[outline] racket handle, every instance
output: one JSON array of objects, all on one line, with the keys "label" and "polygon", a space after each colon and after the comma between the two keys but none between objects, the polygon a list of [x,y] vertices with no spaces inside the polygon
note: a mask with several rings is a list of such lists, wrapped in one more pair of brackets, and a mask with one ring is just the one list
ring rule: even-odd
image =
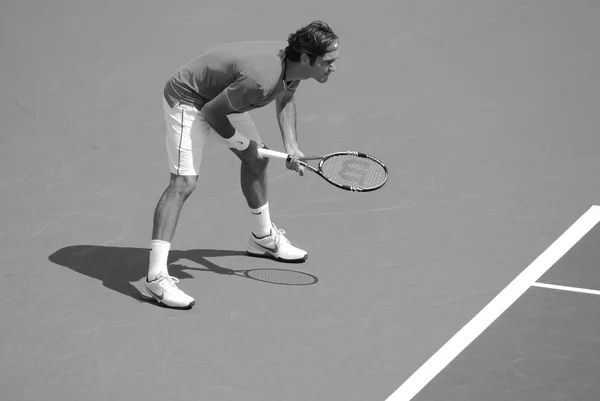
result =
[{"label": "racket handle", "polygon": [[268,149],[262,148],[258,148],[258,152],[264,157],[273,158],[285,159],[287,160],[289,156],[287,153],[285,153]]}]

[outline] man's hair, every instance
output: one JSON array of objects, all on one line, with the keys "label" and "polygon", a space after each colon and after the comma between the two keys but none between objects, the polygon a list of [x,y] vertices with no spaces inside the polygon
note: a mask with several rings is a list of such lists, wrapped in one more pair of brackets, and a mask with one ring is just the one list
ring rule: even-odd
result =
[{"label": "man's hair", "polygon": [[286,56],[290,61],[296,62],[300,61],[301,54],[304,53],[308,55],[310,60],[310,64],[313,65],[317,57],[324,56],[327,52],[328,47],[338,39],[337,35],[333,31],[325,22],[316,20],[299,29],[294,33],[290,34],[287,41],[288,45],[285,50]]}]

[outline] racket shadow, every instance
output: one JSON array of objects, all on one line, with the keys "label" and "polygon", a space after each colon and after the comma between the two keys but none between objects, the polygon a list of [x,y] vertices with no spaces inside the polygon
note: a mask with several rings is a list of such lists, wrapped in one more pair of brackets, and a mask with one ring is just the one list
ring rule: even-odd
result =
[{"label": "racket shadow", "polygon": [[239,277],[270,284],[293,286],[303,286],[315,284],[320,280],[315,276],[304,272],[281,268],[265,268],[245,269],[237,270],[223,267],[207,259],[208,257],[231,256],[244,256],[251,257],[246,252],[236,251],[225,251],[201,249],[201,250],[180,251],[175,253],[174,258],[187,259],[197,263],[203,266],[203,268],[193,267],[182,264],[178,264],[170,265],[169,269],[174,268],[181,270],[205,271],[218,274]]},{"label": "racket shadow", "polygon": [[207,266],[206,269],[184,266],[179,265],[182,269],[200,271],[207,271],[220,274],[244,278],[264,283],[270,284],[290,286],[304,286],[316,284],[319,281],[317,277],[308,273],[288,269],[266,268],[260,268],[244,270],[235,270],[221,267],[215,268]]},{"label": "racket shadow", "polygon": [[[75,272],[100,281],[107,288],[140,301],[140,294],[137,286],[147,273],[150,249],[146,248],[123,247],[92,245],[73,245],[62,248],[52,254],[47,258],[54,264],[66,267]],[[169,274],[180,279],[194,278],[187,271],[206,271],[220,274],[246,278],[267,283],[283,285],[309,285],[318,282],[317,277],[306,273],[291,270],[279,269],[266,269],[234,270],[219,265],[207,258],[238,256],[247,256],[246,251],[208,249],[195,249],[191,250],[172,250],[169,254]],[[183,259],[190,260],[202,266],[202,268],[188,266],[177,262]]]}]

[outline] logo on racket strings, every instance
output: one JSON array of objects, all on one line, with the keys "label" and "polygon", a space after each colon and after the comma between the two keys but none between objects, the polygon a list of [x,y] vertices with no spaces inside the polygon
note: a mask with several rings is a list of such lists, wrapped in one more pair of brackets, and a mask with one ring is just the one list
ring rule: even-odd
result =
[{"label": "logo on racket strings", "polygon": [[370,165],[367,161],[357,160],[343,160],[341,163],[341,168],[338,174],[338,177],[350,184],[357,185],[364,188],[364,183],[367,173],[369,169]]}]

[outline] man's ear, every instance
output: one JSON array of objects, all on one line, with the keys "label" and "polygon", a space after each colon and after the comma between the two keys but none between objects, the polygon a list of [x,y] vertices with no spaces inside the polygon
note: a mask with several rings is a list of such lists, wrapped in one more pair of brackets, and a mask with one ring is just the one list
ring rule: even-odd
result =
[{"label": "man's ear", "polygon": [[309,64],[310,60],[309,56],[305,53],[302,53],[300,56],[301,62],[304,64]]}]

